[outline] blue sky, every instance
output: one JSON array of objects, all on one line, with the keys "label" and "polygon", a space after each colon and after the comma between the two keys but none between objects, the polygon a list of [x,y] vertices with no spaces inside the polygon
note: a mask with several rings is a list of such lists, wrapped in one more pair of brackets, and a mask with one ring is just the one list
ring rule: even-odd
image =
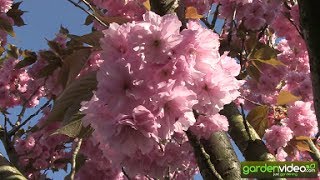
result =
[{"label": "blue sky", "polygon": [[[72,34],[76,34],[81,35],[90,32],[90,27],[83,25],[85,19],[87,15],[82,11],[71,4],[66,0],[25,0],[21,5],[21,9],[27,11],[23,16],[24,21],[25,19],[26,26],[20,27],[15,29],[16,37],[12,38],[9,38],[9,42],[16,45],[17,47],[25,49],[30,49],[35,51],[47,48],[46,39],[53,39],[58,31],[61,25],[69,29]],[[51,176],[56,180],[64,179],[63,178],[66,173],[60,172]],[[11,110],[11,112],[15,113],[20,111],[19,107]],[[237,149],[237,153],[241,160],[244,161],[242,156]],[[197,175],[195,179],[201,179],[201,176]],[[3,152],[3,148],[1,144],[0,151]],[[28,112],[31,113],[32,111]]]},{"label": "blue sky", "polygon": [[90,27],[83,25],[86,15],[84,12],[74,6],[66,0],[25,0],[21,5],[21,9],[27,11],[23,16],[24,21],[25,19],[26,26],[20,27],[15,29],[17,36],[10,39],[11,42],[19,47],[30,48],[28,49],[37,50],[42,49],[46,46],[46,42],[45,38],[52,39],[55,35],[55,33],[59,31],[60,25],[67,27],[73,34],[83,34],[90,31]]}]

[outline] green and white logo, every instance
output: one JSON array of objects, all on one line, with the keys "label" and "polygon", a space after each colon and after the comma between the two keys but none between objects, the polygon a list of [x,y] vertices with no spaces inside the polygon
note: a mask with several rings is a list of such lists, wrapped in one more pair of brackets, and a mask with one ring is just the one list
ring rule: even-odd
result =
[{"label": "green and white logo", "polygon": [[293,162],[276,162],[256,161],[247,161],[241,163],[241,177],[246,178],[314,178],[318,177],[318,163],[316,162],[303,162],[299,161]]}]

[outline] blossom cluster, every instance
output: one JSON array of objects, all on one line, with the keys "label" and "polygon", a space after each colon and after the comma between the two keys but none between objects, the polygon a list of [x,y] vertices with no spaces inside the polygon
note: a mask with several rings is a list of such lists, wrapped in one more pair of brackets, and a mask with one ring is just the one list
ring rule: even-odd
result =
[{"label": "blossom cluster", "polygon": [[27,174],[28,179],[38,179],[40,176],[42,170],[60,169],[66,167],[67,163],[66,159],[71,159],[71,152],[66,150],[68,141],[72,142],[67,136],[59,134],[53,135],[53,133],[62,125],[58,122],[51,123],[43,128],[41,127],[46,123],[46,119],[51,108],[46,108],[43,112],[43,117],[39,121],[37,127],[43,129],[33,132],[29,133],[24,137],[16,138],[14,144],[15,150],[17,153],[20,168],[22,168]]},{"label": "blossom cluster", "polygon": [[39,99],[42,94],[42,88],[37,86],[33,79],[25,68],[17,69],[15,67],[20,60],[13,58],[9,58],[4,61],[0,67],[0,107],[4,109],[16,106],[20,104],[25,104],[29,107],[34,107],[39,103]]},{"label": "blossom cluster", "polygon": [[[8,17],[6,13],[10,10],[13,3],[13,1],[11,0],[0,0],[0,20],[4,22],[3,23],[10,25],[13,25],[14,23],[12,19],[12,18]],[[2,27],[0,30],[0,47],[4,47],[6,45],[7,41],[7,34],[8,34]]]},{"label": "blossom cluster", "polygon": [[[89,179],[93,177],[97,178],[98,179],[122,179],[124,178],[120,168],[119,168],[112,166],[111,161],[111,160],[107,157],[112,156],[112,152],[108,146],[101,147],[101,145],[97,144],[93,138],[89,138],[82,143],[81,148],[79,154],[83,155],[86,159],[84,164],[81,167],[77,173],[75,179]],[[105,155],[108,154],[108,156]]]},{"label": "blossom cluster", "polygon": [[[273,38],[273,40],[268,42],[262,37],[260,41],[263,43],[272,43],[278,53],[275,58],[284,64],[275,67],[270,65],[265,64],[260,66],[261,73],[258,80],[249,77],[241,90],[243,96],[251,101],[244,100],[246,110],[251,110],[254,106],[251,102],[269,105],[271,108],[268,127],[264,136],[269,150],[277,156],[278,160],[294,160],[309,159],[310,157],[303,152],[295,149],[289,153],[288,147],[292,146],[297,137],[314,137],[318,130],[316,119],[313,109],[311,81],[310,77],[308,52],[306,46],[299,30],[299,10],[297,5],[293,5],[281,3],[276,3],[272,1],[253,1],[253,3],[247,3],[246,6],[256,6],[255,4],[270,3],[276,6],[266,13],[277,13],[271,21],[267,21],[263,24],[268,24],[270,29],[278,39]],[[287,91],[300,98],[301,100],[281,106],[277,106],[277,99],[281,91]],[[244,20],[244,24],[248,29],[249,25]],[[257,24],[250,22],[252,26],[256,26]],[[265,11],[254,11],[259,13]],[[257,29],[251,26],[250,29]],[[260,8],[256,7],[255,10]]]},{"label": "blossom cluster", "polygon": [[11,8],[13,1],[11,0],[1,0],[0,3],[0,12],[2,13],[6,13],[10,8],[11,10]]},{"label": "blossom cluster", "polygon": [[233,17],[238,21],[244,24],[245,27],[249,30],[254,30],[252,31],[261,30],[265,26],[272,23],[274,19],[280,12],[279,8],[282,2],[275,0],[268,1],[264,0],[218,0],[218,3],[220,3],[219,12],[221,17],[225,18],[229,21],[231,21]]},{"label": "blossom cluster", "polygon": [[[165,165],[188,160],[184,168],[190,167],[190,158],[182,159],[172,156],[175,160],[166,163],[161,161],[171,150],[176,151],[177,149],[188,154],[192,151],[185,145],[186,139],[184,132],[190,128],[196,135],[207,138],[213,131],[228,130],[228,125],[225,117],[217,114],[223,107],[239,96],[238,88],[243,84],[234,77],[239,73],[240,67],[235,60],[225,54],[221,56],[218,51],[219,45],[218,35],[204,28],[197,22],[189,22],[186,29],[180,32],[181,23],[175,15],[166,15],[161,17],[152,12],[148,12],[143,15],[143,21],[128,23],[120,26],[114,23],[110,25],[109,29],[103,31],[105,36],[101,40],[102,51],[101,58],[104,60],[97,74],[98,86],[94,96],[91,101],[83,104],[82,112],[86,114],[84,120],[86,124],[91,124],[95,130],[93,136],[97,141],[117,150],[117,158],[113,159],[113,164],[126,165],[125,169],[133,176],[142,173],[159,173],[150,175],[157,177],[164,177]],[[153,164],[152,168],[159,167],[158,171],[146,170],[148,162]],[[174,172],[182,168],[183,163],[169,168]],[[202,114],[197,123],[192,111]],[[137,162],[144,162],[138,166]]]},{"label": "blossom cluster", "polygon": [[146,12],[146,7],[142,4],[147,0],[121,0],[117,1],[109,0],[93,0],[93,3],[97,6],[103,9],[107,10],[106,16],[113,17],[123,17],[132,20],[141,20],[142,16],[142,14]]}]

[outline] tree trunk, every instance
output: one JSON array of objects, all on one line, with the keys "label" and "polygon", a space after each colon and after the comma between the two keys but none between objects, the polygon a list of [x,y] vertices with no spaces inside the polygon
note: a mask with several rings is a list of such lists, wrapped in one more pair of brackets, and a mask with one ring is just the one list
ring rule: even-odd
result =
[{"label": "tree trunk", "polygon": [[[320,128],[320,33],[320,19],[319,21],[320,13],[319,9],[320,3],[318,0],[298,0],[299,4],[300,16],[301,25],[305,41],[308,49],[309,57],[310,70],[312,83],[313,95],[314,107],[317,119],[318,124],[318,128]],[[319,129],[318,132],[317,138],[319,135]]]}]

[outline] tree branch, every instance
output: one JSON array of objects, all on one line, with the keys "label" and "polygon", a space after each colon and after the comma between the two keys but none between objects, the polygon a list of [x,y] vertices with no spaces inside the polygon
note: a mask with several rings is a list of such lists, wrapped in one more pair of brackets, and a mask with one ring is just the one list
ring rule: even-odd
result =
[{"label": "tree branch", "polygon": [[78,141],[75,148],[73,153],[72,156],[72,167],[70,175],[70,179],[73,180],[74,180],[74,178],[76,171],[76,162],[77,156],[80,150],[82,142],[82,139],[78,139]]},{"label": "tree branch", "polygon": [[150,0],[151,11],[152,11],[161,16],[168,14],[175,13],[175,11],[178,6],[178,0]]},{"label": "tree branch", "polygon": [[210,155],[210,159],[214,166],[216,170],[221,176],[224,179],[241,179],[240,168],[240,163],[231,144],[230,140],[226,132],[220,131],[222,132],[216,132],[212,134],[209,140],[201,140],[201,141],[204,146],[206,152]]},{"label": "tree branch", "polygon": [[[76,3],[71,0],[66,0],[68,1],[74,5],[75,6],[82,10],[86,13],[92,17],[98,22],[102,25],[106,27],[108,27],[108,25],[102,20],[94,14],[91,12],[87,10],[81,6],[77,3]],[[85,1],[81,1],[83,2],[88,6],[88,3]],[[90,8],[91,6],[91,5],[89,6]],[[93,10],[92,8],[91,10]]]},{"label": "tree branch", "polygon": [[311,152],[309,153],[312,158],[319,163],[320,163],[320,155],[319,150],[311,139],[308,139],[307,142],[309,146],[311,151],[313,152],[311,154]]},{"label": "tree branch", "polygon": [[319,36],[320,28],[320,22],[318,18],[320,17],[320,12],[318,8],[320,4],[320,2],[316,0],[298,0],[299,7],[300,13],[300,20],[304,38],[308,49],[309,57],[310,70],[312,83],[313,97],[315,113],[317,118],[318,126],[318,133],[316,139],[318,138],[320,134],[319,130],[320,126],[320,34]]},{"label": "tree branch", "polygon": [[243,122],[243,118],[237,107],[234,103],[230,103],[230,104],[224,106],[224,109],[220,111],[220,114],[226,116],[229,122],[229,133],[232,138],[235,142],[246,159],[246,160],[253,161],[274,161],[276,160],[274,156],[268,151],[264,143],[256,132],[250,124],[248,124],[248,128],[250,132],[251,138],[249,136],[246,130],[246,128]]},{"label": "tree branch", "polygon": [[18,130],[26,124],[36,116],[46,107],[50,104],[51,100],[50,98],[46,103],[39,108],[35,113],[31,115],[25,120],[20,124],[16,126],[10,131],[9,132],[8,134],[9,136],[10,137],[15,134]]},{"label": "tree branch", "polygon": [[210,160],[210,157],[206,152],[203,146],[200,142],[195,135],[194,136],[190,130],[189,129],[186,133],[190,143],[194,150],[194,152],[202,177],[206,180],[214,180],[219,179],[217,180],[222,180],[222,178],[213,165]]}]

